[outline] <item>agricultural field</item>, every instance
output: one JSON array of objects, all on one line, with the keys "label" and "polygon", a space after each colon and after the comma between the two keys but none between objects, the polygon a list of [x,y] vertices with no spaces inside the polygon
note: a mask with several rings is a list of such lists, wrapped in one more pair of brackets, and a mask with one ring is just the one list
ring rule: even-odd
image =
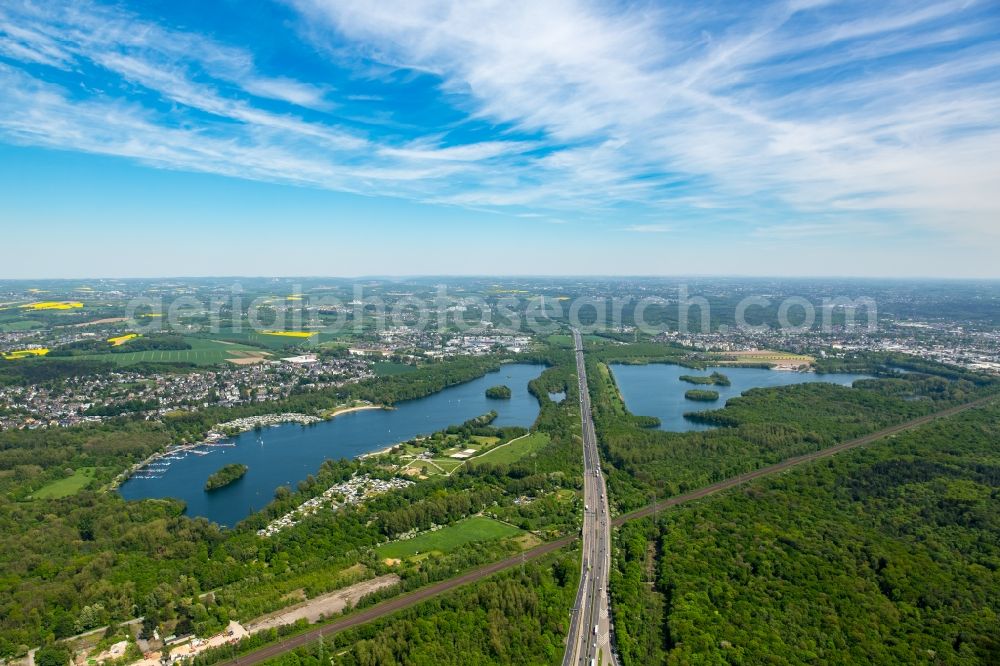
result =
[{"label": "agricultural field", "polygon": [[302,331],[270,330],[264,330],[259,333],[262,335],[283,337],[299,339],[302,340],[310,338],[318,334],[314,332]]},{"label": "agricultural field", "polygon": [[532,433],[520,438],[516,439],[507,444],[495,448],[472,459],[473,462],[484,462],[494,464],[507,464],[515,462],[526,456],[539,451],[549,443],[549,436],[544,433]]},{"label": "agricultural field", "polygon": [[30,320],[12,319],[14,320],[4,321],[0,324],[0,332],[8,333],[25,331],[43,327],[42,323]]},{"label": "agricultural field", "polygon": [[236,331],[224,329],[214,336],[221,340],[268,349],[282,349],[299,346],[306,344],[312,344],[316,341],[316,337],[312,335],[298,336],[275,334],[266,334],[252,330]]},{"label": "agricultural field", "polygon": [[46,348],[34,348],[30,349],[15,350],[2,355],[5,360],[16,360],[36,356],[44,356],[48,354],[50,350]]},{"label": "agricultural field", "polygon": [[403,559],[432,552],[441,553],[448,553],[468,543],[490,541],[520,536],[525,533],[518,528],[483,516],[474,516],[435,531],[423,533],[411,539],[387,543],[375,549],[381,559]]},{"label": "agricultural field", "polygon": [[76,301],[46,301],[31,303],[19,306],[21,308],[35,311],[42,310],[67,310],[83,308],[83,303]]},{"label": "agricultural field", "polygon": [[80,467],[72,475],[52,482],[44,486],[31,495],[31,499],[57,499],[67,497],[77,493],[93,481],[96,475],[97,467]]},{"label": "agricultural field", "polygon": [[93,360],[110,361],[123,366],[144,362],[159,363],[191,363],[197,365],[209,365],[260,357],[262,351],[248,346],[201,338],[184,338],[193,348],[186,350],[154,350],[109,354],[76,355],[75,360]]}]

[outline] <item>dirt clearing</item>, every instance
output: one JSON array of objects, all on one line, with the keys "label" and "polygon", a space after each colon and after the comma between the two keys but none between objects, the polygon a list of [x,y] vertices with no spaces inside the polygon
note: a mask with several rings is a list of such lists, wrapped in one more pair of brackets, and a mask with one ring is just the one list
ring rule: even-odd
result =
[{"label": "dirt clearing", "polygon": [[398,575],[388,574],[334,591],[256,619],[246,625],[248,632],[252,633],[293,623],[302,618],[313,624],[323,616],[330,616],[341,611],[348,603],[355,604],[363,597],[380,589],[397,584],[400,580]]}]

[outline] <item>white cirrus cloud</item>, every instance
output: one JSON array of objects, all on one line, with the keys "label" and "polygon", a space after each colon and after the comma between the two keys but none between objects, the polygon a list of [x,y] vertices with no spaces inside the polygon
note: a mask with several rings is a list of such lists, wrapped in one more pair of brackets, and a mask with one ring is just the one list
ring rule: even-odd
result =
[{"label": "white cirrus cloud", "polygon": [[[378,85],[359,92],[263,69],[252,51],[98,2],[42,3],[12,0],[0,6],[0,138],[9,141],[122,156],[154,165],[464,207],[540,215],[540,219],[591,219],[639,208],[639,219],[668,219],[670,224],[633,224],[626,230],[650,233],[718,220],[741,221],[746,234],[791,237],[823,236],[832,224],[858,231],[925,227],[996,246],[1000,232],[1000,56],[995,48],[1000,19],[987,0],[944,1],[709,3],[601,3],[591,0],[457,2],[446,0],[287,0],[300,16],[302,33],[338,66],[387,88],[404,69],[438,77],[437,101],[454,111],[445,127],[394,118]],[[299,39],[283,25],[275,27],[275,39]],[[108,81],[87,79],[90,69],[103,72]]]},{"label": "white cirrus cloud", "polygon": [[898,219],[974,235],[996,234],[1000,217],[1000,193],[994,185],[1000,172],[1000,115],[1000,65],[991,35],[1000,31],[1000,16],[983,2],[788,3],[711,5],[674,2],[629,5],[572,0],[539,3],[526,0],[476,3],[442,0],[401,0],[372,3],[356,0],[290,0],[313,25],[327,25],[332,35],[357,43],[359,51],[390,66],[437,73],[445,91],[472,99],[472,115],[544,134],[555,148],[535,164],[544,183],[533,191],[463,193],[462,198],[502,205],[547,196],[566,199],[599,186],[606,202],[663,201],[663,191],[678,174],[699,182],[697,195],[715,207],[739,206],[748,197],[765,196],[803,216],[849,208],[855,216],[893,214]]}]

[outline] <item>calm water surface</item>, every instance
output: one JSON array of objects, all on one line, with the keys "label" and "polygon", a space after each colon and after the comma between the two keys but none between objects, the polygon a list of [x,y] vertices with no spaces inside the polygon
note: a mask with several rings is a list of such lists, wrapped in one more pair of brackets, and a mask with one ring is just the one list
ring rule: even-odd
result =
[{"label": "calm water surface", "polygon": [[[610,367],[628,409],[632,414],[658,417],[661,422],[659,429],[680,432],[710,429],[715,426],[693,422],[682,416],[686,412],[704,411],[723,407],[726,400],[752,388],[781,386],[814,382],[828,382],[850,387],[855,380],[869,378],[859,374],[823,374],[781,371],[757,368],[712,367],[705,370],[694,370],[675,365],[661,364],[636,365],[614,364]],[[707,376],[716,371],[725,375],[731,380],[731,386],[697,385],[680,380],[681,375]],[[719,400],[712,402],[698,402],[685,399],[684,394],[689,389],[713,390],[719,393]]]},{"label": "calm water surface", "polygon": [[[170,464],[160,478],[132,478],[122,485],[119,491],[128,500],[169,497],[186,501],[188,515],[203,517],[229,527],[269,503],[279,485],[294,486],[309,474],[316,472],[325,459],[348,458],[378,450],[421,434],[428,434],[494,410],[499,414],[493,425],[529,427],[538,416],[538,402],[527,390],[527,383],[539,376],[544,366],[529,364],[509,364],[480,378],[441,391],[426,397],[398,403],[395,410],[367,410],[340,415],[331,420],[310,426],[287,424],[266,428],[259,433],[251,431],[226,441],[236,445],[231,447],[210,447],[208,455],[187,454],[180,460],[159,461],[156,465]],[[231,463],[243,463],[250,469],[241,480],[208,494],[203,488],[207,477],[222,466]],[[490,399],[485,396],[486,388],[503,383],[512,389],[512,399]]]}]

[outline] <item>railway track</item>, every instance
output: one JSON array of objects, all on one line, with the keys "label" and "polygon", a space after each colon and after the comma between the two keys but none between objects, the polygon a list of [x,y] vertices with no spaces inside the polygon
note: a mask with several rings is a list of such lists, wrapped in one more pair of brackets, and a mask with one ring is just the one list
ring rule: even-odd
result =
[{"label": "railway track", "polygon": [[984,405],[997,397],[990,396],[943,410],[877,431],[864,436],[813,452],[795,457],[703,487],[697,490],[660,501],[633,512],[616,517],[611,523],[616,527],[628,521],[650,516],[661,510],[708,496],[760,478],[784,471],[801,464],[829,457],[841,452],[861,446],[925,425],[941,418],[945,418]]},{"label": "railway track", "polygon": [[[328,636],[381,618],[462,586],[482,580],[492,575],[545,556],[577,541],[578,537],[574,535],[542,544],[517,555],[476,568],[460,575],[393,598],[291,637],[222,663],[226,666],[250,666],[311,643],[323,636]],[[994,400],[998,396],[989,396],[917,418],[814,452],[798,456],[706,486],[697,490],[660,501],[638,510],[619,516],[611,521],[613,526],[619,526],[629,521],[647,517],[664,509],[700,499],[741,485],[754,480],[784,471],[805,463],[829,457],[841,452],[871,443],[984,405]]]}]

